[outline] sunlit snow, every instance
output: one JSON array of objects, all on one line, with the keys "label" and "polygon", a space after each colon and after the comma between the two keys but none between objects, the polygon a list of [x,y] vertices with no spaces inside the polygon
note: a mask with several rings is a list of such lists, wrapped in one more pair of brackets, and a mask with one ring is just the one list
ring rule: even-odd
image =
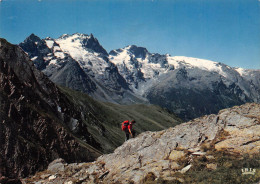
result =
[{"label": "sunlit snow", "polygon": [[33,56],[35,57],[31,58],[32,61],[36,60],[38,57],[39,56]]},{"label": "sunlit snow", "polygon": [[65,54],[62,52],[55,52],[54,54],[57,58],[64,59],[65,58]]},{"label": "sunlit snow", "polygon": [[103,59],[101,57],[97,57],[100,55],[97,53],[89,51],[86,47],[84,47],[83,41],[90,38],[90,36],[83,34],[76,33],[78,34],[68,35],[64,35],[55,41],[60,45],[61,50],[66,53],[67,53],[80,64],[82,68],[87,68],[92,70],[97,74],[102,75],[105,70],[106,67],[108,67],[108,63]]},{"label": "sunlit snow", "polygon": [[50,65],[51,64],[57,65],[57,61],[58,60],[54,59],[50,61]]},{"label": "sunlit snow", "polygon": [[49,48],[51,49],[53,47],[54,41],[52,40],[45,40],[46,44],[48,47]]},{"label": "sunlit snow", "polygon": [[168,63],[175,66],[175,68],[179,68],[181,63],[185,65],[185,67],[191,67],[189,68],[195,67],[199,68],[203,70],[218,72],[220,74],[225,77],[228,75],[222,70],[222,66],[217,62],[212,61],[208,60],[195,58],[182,56],[176,56],[172,57],[168,57]]},{"label": "sunlit snow", "polygon": [[246,74],[246,70],[242,68],[236,68],[235,70],[242,76]]},{"label": "sunlit snow", "polygon": [[49,56],[47,57],[42,58],[46,61],[52,59],[52,56]]}]

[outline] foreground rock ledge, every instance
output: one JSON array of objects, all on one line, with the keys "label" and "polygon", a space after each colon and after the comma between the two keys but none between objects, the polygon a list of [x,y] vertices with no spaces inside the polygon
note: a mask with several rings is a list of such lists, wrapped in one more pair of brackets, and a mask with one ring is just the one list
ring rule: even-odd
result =
[{"label": "foreground rock ledge", "polygon": [[[176,180],[183,182],[182,178],[173,177],[174,173],[178,172],[182,174],[188,172],[193,167],[193,163],[196,157],[204,157],[208,160],[214,160],[214,156],[210,155],[209,150],[219,151],[224,150],[231,154],[238,155],[248,154],[250,155],[259,154],[260,146],[260,104],[251,103],[240,106],[238,106],[220,111],[218,115],[208,115],[160,132],[145,132],[141,134],[136,138],[128,141],[118,148],[111,154],[101,156],[94,163],[67,164],[62,161],[54,161],[48,168],[56,168],[41,172],[30,178],[25,179],[23,182],[30,183],[28,182],[36,183],[34,182],[65,183],[69,184],[76,183],[142,183],[148,176],[154,180],[161,178],[165,180]],[[206,169],[213,170],[217,168],[217,164],[210,163],[206,165]],[[60,167],[54,167],[56,163]]]}]

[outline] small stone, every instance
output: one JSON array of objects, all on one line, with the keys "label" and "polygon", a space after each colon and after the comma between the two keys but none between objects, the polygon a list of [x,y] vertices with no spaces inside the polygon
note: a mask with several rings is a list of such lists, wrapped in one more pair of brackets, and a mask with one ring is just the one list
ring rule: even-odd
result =
[{"label": "small stone", "polygon": [[64,160],[60,158],[58,159],[57,159],[50,163],[47,170],[54,173],[61,171],[63,172],[65,169],[65,164],[66,164]]},{"label": "small stone", "polygon": [[169,157],[170,160],[172,160],[176,161],[181,158],[185,156],[185,153],[182,151],[173,150],[170,154]]},{"label": "small stone", "polygon": [[184,179],[180,178],[177,178],[178,181],[182,183],[184,183]]},{"label": "small stone", "polygon": [[56,175],[52,175],[49,177],[49,181],[56,179],[58,177]]},{"label": "small stone", "polygon": [[206,167],[211,170],[216,170],[217,168],[217,164],[216,164],[210,163],[212,164],[207,164]]},{"label": "small stone", "polygon": [[193,165],[189,165],[185,167],[180,171],[182,174],[183,174],[187,172],[191,167]]},{"label": "small stone", "polygon": [[194,155],[200,155],[198,156],[202,155],[205,155],[207,153],[203,152],[195,152],[191,154]]},{"label": "small stone", "polygon": [[192,153],[195,152],[199,151],[199,148],[191,148],[187,150],[189,151],[188,152]]},{"label": "small stone", "polygon": [[40,176],[41,179],[45,179],[49,177],[51,174],[44,174]]}]

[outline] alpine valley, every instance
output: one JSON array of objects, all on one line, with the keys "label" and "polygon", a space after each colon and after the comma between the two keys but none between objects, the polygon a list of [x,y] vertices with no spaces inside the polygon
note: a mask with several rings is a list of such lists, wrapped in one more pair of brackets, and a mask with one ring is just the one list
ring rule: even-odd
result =
[{"label": "alpine valley", "polygon": [[54,83],[87,93],[94,98],[99,100],[121,104],[134,104],[138,103],[149,104],[156,104],[173,112],[183,119],[188,120],[207,114],[216,113],[221,109],[243,104],[247,102],[260,102],[260,70],[253,70],[238,68],[233,68],[222,63],[201,59],[179,56],[162,55],[157,53],[151,53],[145,48],[132,45],[119,49],[113,50],[108,53],[93,35],[89,35],[76,33],[72,35],[65,34],[57,39],[48,38],[41,39],[32,33],[26,40],[18,45],[26,52],[37,68],[49,77]]},{"label": "alpine valley", "polygon": [[[138,134],[145,131],[152,130],[152,131],[161,130],[174,126],[182,122],[179,118],[159,107],[154,105],[136,104],[126,106],[115,104],[99,102],[94,100],[86,94],[72,90],[68,88],[55,85],[49,78],[36,68],[28,56],[19,46],[10,44],[4,39],[0,39],[0,149],[0,183],[20,183],[15,177],[24,177],[33,174],[37,171],[45,169],[51,161],[58,158],[62,158],[67,162],[72,162],[93,161],[99,156],[104,153],[110,153],[124,142],[124,133],[121,129],[121,121],[134,118],[137,122],[135,129]],[[92,89],[91,87],[96,86],[73,59],[69,57],[64,62],[64,70],[71,66],[72,71],[68,68],[68,72],[78,74],[76,79],[82,79],[90,83],[82,83],[91,90],[98,89],[98,87]],[[117,72],[116,67],[112,71],[108,72],[107,79],[110,77],[118,77],[119,81],[114,82],[116,86],[120,80],[124,81]]]}]

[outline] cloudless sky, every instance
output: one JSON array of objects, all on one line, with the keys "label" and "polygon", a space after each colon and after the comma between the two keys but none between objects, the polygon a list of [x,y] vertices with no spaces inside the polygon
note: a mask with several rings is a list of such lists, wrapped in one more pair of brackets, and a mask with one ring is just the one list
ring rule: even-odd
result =
[{"label": "cloudless sky", "polygon": [[173,56],[186,56],[212,60],[224,63],[230,66],[256,69],[260,69],[260,0],[3,0],[0,3],[0,37],[7,39],[11,43],[17,44],[21,42],[32,33],[42,38],[48,37],[57,38],[65,33],[72,34],[77,32],[88,34],[93,33],[100,43],[108,52],[113,49],[121,48],[133,44],[139,46],[146,47],[150,52],[164,54],[168,53]]}]

